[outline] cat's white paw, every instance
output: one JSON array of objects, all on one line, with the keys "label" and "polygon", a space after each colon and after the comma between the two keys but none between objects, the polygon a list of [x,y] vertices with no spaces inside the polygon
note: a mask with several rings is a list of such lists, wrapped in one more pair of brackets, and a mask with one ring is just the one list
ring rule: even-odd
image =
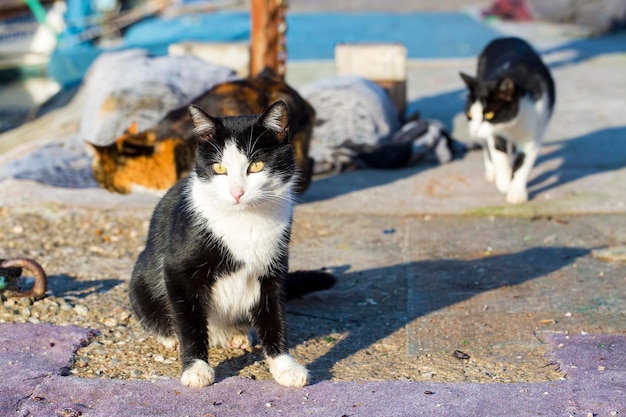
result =
[{"label": "cat's white paw", "polygon": [[203,387],[212,384],[215,380],[215,374],[213,369],[209,364],[197,358],[193,365],[184,371],[181,378],[181,384],[192,387]]},{"label": "cat's white paw", "polygon": [[507,193],[506,198],[507,202],[513,204],[520,204],[528,201],[528,194],[526,188],[523,186],[518,186],[512,185],[509,189]]},{"label": "cat's white paw", "polygon": [[509,172],[509,175],[503,175],[505,174],[495,176],[495,180],[496,188],[502,193],[507,193],[511,183],[511,176]]},{"label": "cat's white paw", "polygon": [[302,365],[298,363],[288,354],[283,354],[273,358],[268,358],[270,372],[276,381],[281,385],[288,387],[302,387],[308,384],[309,380],[309,375],[307,369]]},{"label": "cat's white paw", "polygon": [[486,168],[485,171],[485,178],[487,182],[492,183],[494,182],[496,177],[495,175],[495,171],[493,168],[491,169]]},{"label": "cat's white paw", "polygon": [[174,336],[175,337],[171,337],[157,336],[157,341],[169,350],[177,350],[178,346],[178,338]]}]

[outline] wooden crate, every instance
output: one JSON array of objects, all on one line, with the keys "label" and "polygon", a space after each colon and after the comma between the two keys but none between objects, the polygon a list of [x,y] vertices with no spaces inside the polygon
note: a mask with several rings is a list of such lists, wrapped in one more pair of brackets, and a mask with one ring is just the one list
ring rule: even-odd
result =
[{"label": "wooden crate", "polygon": [[363,44],[338,44],[335,49],[335,70],[338,75],[350,74],[360,76],[377,83],[388,93],[399,114],[403,115],[406,108],[407,51],[403,44],[383,44],[365,43]]},{"label": "wooden crate", "polygon": [[223,43],[207,42],[183,42],[170,45],[167,52],[171,55],[191,54],[211,63],[231,68],[236,71],[237,75],[243,78],[248,77],[250,70],[250,47],[248,43],[242,42],[227,42]]}]

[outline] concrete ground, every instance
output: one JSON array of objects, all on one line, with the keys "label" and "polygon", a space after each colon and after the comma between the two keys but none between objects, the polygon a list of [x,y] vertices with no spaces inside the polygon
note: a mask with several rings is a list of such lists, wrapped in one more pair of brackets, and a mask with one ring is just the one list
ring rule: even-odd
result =
[{"label": "concrete ground", "polygon": [[[319,296],[329,308],[321,313],[304,300],[289,306],[292,314],[321,316],[335,323],[353,323],[348,336],[308,366],[318,383],[302,390],[284,390],[270,383],[230,378],[196,395],[168,380],[150,384],[59,377],[57,370],[70,361],[72,346],[89,337],[81,329],[69,330],[60,364],[44,364],[29,373],[30,388],[0,398],[0,410],[15,411],[20,415],[182,415],[347,415],[413,416],[418,415],[475,416],[516,415],[613,416],[626,414],[626,365],[622,359],[626,353],[626,266],[623,259],[626,242],[626,126],[623,109],[626,86],[626,49],[623,36],[594,41],[568,40],[569,34],[553,26],[540,24],[500,25],[498,30],[530,37],[545,53],[557,83],[557,105],[544,146],[530,180],[530,202],[510,206],[491,184],[484,182],[481,153],[473,151],[447,165],[422,165],[397,171],[357,171],[317,180],[302,198],[295,214],[297,224],[309,224],[311,240],[295,240],[290,264],[293,269],[322,265],[339,269],[337,287]],[[441,383],[401,381],[377,382],[328,382],[334,366],[359,368],[358,356],[397,330],[406,332],[406,354],[416,356],[459,350],[472,356],[490,355],[499,368],[515,369],[539,354],[555,367],[563,381],[538,382],[526,374],[508,384]],[[445,122],[458,138],[466,135],[461,113],[464,94],[458,71],[475,72],[473,58],[409,62],[408,93],[410,108]],[[152,207],[155,197],[138,195],[117,196],[98,189],[63,189],[12,179],[0,183],[1,205],[29,208],[50,203],[60,206],[107,209]],[[44,142],[60,131],[72,131],[73,117],[67,109],[12,134],[11,138],[47,131],[36,143]],[[332,62],[291,63],[287,80],[295,86],[333,73]],[[4,351],[23,352],[24,347],[2,334]],[[3,378],[18,386],[25,382],[4,366]],[[373,332],[363,318],[385,320],[387,327],[378,325]],[[361,303],[345,304],[346,294],[362,294]],[[368,276],[368,288],[358,287],[359,276]],[[10,331],[27,336],[35,331],[22,328]],[[25,148],[14,148],[7,157],[14,157]],[[422,371],[435,377],[439,368]],[[380,367],[388,366],[385,358],[380,358]]]}]

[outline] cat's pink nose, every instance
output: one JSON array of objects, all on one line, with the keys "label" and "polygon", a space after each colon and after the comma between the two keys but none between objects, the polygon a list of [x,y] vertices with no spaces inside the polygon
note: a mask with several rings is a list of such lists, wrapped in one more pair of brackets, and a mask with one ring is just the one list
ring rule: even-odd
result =
[{"label": "cat's pink nose", "polygon": [[244,191],[241,189],[237,189],[239,190],[231,190],[231,194],[237,203],[241,201],[240,200],[244,194]]}]

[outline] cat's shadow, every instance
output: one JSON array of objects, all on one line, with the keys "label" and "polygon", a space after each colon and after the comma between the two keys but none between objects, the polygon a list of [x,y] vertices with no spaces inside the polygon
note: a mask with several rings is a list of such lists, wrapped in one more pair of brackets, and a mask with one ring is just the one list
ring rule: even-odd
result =
[{"label": "cat's shadow", "polygon": [[[626,166],[626,141],[622,140],[626,135],[626,126],[602,129],[574,138],[548,142],[543,147],[556,147],[556,149],[540,156],[535,165],[535,169],[539,169],[540,173],[530,180],[528,186],[530,199],[549,190],[580,179],[584,177],[608,171],[616,171],[622,169]],[[555,165],[556,160],[557,166],[541,171],[541,164]]]},{"label": "cat's shadow", "polygon": [[[541,51],[542,55],[559,54],[553,59],[547,62],[551,69],[556,69],[564,66],[576,64],[593,59],[601,55],[612,54],[623,54],[626,50],[626,30],[618,33],[610,34],[589,38],[573,40],[552,48],[548,48]],[[558,56],[561,54],[565,56]]]},{"label": "cat's shadow", "polygon": [[[315,295],[292,301],[287,306],[289,330],[293,333],[291,343],[319,343],[328,342],[329,350],[306,365],[315,381],[333,379],[333,368],[337,363],[371,347],[419,318],[485,292],[508,286],[516,286],[559,270],[589,253],[589,249],[574,247],[536,247],[514,253],[492,256],[470,260],[445,259],[418,261],[362,271],[339,274],[336,286],[323,294],[323,309]],[[345,337],[338,339],[328,335],[344,332]],[[384,302],[388,305],[384,308],[380,305]]]}]

